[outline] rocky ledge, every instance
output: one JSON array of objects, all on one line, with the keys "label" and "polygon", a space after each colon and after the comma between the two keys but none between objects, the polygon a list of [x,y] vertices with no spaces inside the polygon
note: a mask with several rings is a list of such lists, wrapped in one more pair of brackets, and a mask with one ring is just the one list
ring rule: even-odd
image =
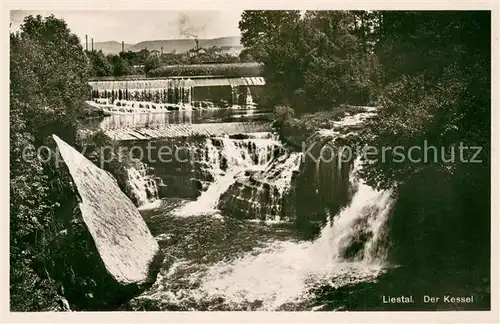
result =
[{"label": "rocky ledge", "polygon": [[100,310],[114,308],[155,281],[157,272],[157,267],[161,261],[158,245],[132,201],[120,190],[115,179],[107,172],[99,168],[62,140],[54,135],[58,158],[56,167],[62,187],[68,185],[72,188],[73,196],[65,194],[61,201],[61,212],[57,217],[56,227],[57,232],[52,241],[50,248],[50,257],[44,266],[51,277],[61,282],[65,289],[65,296],[73,309],[90,310]]}]

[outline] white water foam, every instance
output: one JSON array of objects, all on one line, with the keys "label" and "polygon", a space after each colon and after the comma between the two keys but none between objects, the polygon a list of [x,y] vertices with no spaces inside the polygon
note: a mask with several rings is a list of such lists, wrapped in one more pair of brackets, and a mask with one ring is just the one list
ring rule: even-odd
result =
[{"label": "white water foam", "polygon": [[[265,138],[262,133],[257,133],[254,139],[236,140],[225,137],[218,137],[222,144],[220,148],[214,146],[210,137],[206,142],[206,148],[208,151],[208,160],[206,161],[210,166],[209,170],[212,174],[215,180],[207,190],[200,195],[196,201],[191,202],[173,211],[177,216],[191,216],[203,214],[210,214],[218,212],[217,205],[220,197],[236,180],[237,175],[245,171],[251,170],[253,171],[262,170],[268,165],[269,161],[268,157],[274,147],[278,142],[273,138]],[[227,166],[226,170],[221,169],[221,158],[225,159]],[[250,144],[255,147],[255,152],[250,153]]]},{"label": "white water foam", "polygon": [[152,177],[147,174],[146,166],[143,163],[139,162],[134,167],[130,167],[127,169],[128,181],[131,187],[132,192],[137,198],[140,208],[143,209],[153,208],[159,205],[158,191],[156,183]]},{"label": "white water foam", "polygon": [[[247,255],[231,263],[220,263],[208,270],[202,289],[212,294],[220,294],[232,303],[241,304],[257,300],[262,301],[262,310],[274,310],[287,303],[305,300],[310,289],[320,284],[329,284],[336,287],[348,284],[370,280],[378,276],[385,266],[385,249],[381,245],[385,233],[383,225],[386,221],[392,204],[391,191],[377,191],[361,182],[353,175],[352,177],[357,188],[351,203],[323,228],[320,235],[315,241],[298,243],[290,242],[275,242],[257,255]],[[366,241],[360,255],[353,260],[346,260],[343,254],[363,230],[371,233],[371,237]]]},{"label": "white water foam", "polygon": [[[387,268],[384,241],[386,223],[393,201],[390,191],[376,191],[358,179],[356,173],[360,163],[356,163],[351,173],[351,185],[355,192],[350,204],[325,225],[317,239],[311,242],[273,241],[263,248],[258,248],[233,261],[223,261],[208,267],[180,260],[174,268],[178,269],[182,268],[183,280],[190,287],[196,286],[196,289],[170,289],[171,282],[180,275],[172,268],[160,275],[152,290],[139,298],[152,298],[171,304],[182,303],[188,300],[198,302],[223,298],[226,305],[232,309],[245,309],[246,305],[258,305],[257,310],[280,310],[284,305],[304,302],[311,298],[311,289],[323,285],[329,285],[336,288],[347,285],[374,280]],[[345,251],[365,232],[370,234],[356,255],[351,257],[345,257]]]},{"label": "white water foam", "polygon": [[[335,288],[373,280],[387,269],[385,240],[387,220],[393,203],[391,191],[378,191],[366,185],[356,174],[361,166],[357,160],[350,174],[350,183],[354,194],[349,204],[329,221],[323,228],[318,238],[311,242],[276,241],[270,242],[263,248],[257,248],[235,260],[221,262],[208,266],[185,260],[179,260],[168,270],[162,271],[153,287],[138,299],[154,299],[166,304],[180,305],[187,302],[198,305],[221,298],[229,309],[235,309],[280,310],[286,305],[302,303],[311,299],[312,289],[324,285],[329,285]],[[207,197],[203,204],[197,205],[195,201],[189,209],[185,209],[186,214],[200,210],[207,211],[207,205],[215,206],[223,190],[213,190]],[[234,181],[229,172],[218,178],[224,180],[220,183],[215,183],[213,187],[226,187],[227,183]],[[228,143],[225,147],[232,152],[240,152]],[[348,119],[348,123],[359,122],[360,118]],[[180,279],[183,283],[182,288],[177,284]],[[202,195],[199,200],[206,198]],[[240,159],[236,154],[235,159]]]}]

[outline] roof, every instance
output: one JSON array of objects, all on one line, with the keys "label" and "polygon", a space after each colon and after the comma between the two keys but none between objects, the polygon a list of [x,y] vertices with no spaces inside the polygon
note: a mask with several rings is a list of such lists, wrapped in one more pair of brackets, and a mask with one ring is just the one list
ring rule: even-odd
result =
[{"label": "roof", "polygon": [[216,78],[194,79],[158,79],[132,80],[110,81],[95,81],[89,82],[93,90],[103,90],[148,89],[165,89],[177,87],[204,87],[227,86],[261,86],[265,85],[265,79],[262,77],[241,77],[239,78]]}]

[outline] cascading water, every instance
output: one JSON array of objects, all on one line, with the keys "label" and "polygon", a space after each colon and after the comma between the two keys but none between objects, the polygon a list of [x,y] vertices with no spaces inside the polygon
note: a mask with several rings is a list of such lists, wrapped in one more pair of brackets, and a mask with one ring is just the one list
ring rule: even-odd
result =
[{"label": "cascading water", "polygon": [[151,101],[157,103],[187,103],[191,102],[193,81],[190,79],[164,79],[159,80],[136,80],[114,81],[98,81],[89,83],[92,88],[91,99],[100,98],[111,99],[111,101],[117,100],[147,101]]},{"label": "cascading water", "polygon": [[[356,172],[358,168],[358,163],[351,173],[351,183],[356,191],[350,204],[325,225],[316,241],[299,243],[285,242],[273,243],[257,256],[249,255],[239,259],[230,264],[221,263],[208,270],[207,277],[204,281],[203,289],[212,293],[220,294],[231,302],[238,304],[261,301],[262,309],[274,310],[288,302],[298,302],[304,298],[309,298],[308,294],[310,289],[321,284],[329,284],[336,287],[374,279],[384,268],[385,263],[384,234],[384,225],[387,219],[392,202],[390,191],[376,191],[357,178]],[[346,252],[354,245],[359,244],[359,238],[366,235],[366,241],[362,242],[356,255],[347,257]]]},{"label": "cascading water", "polygon": [[137,162],[134,166],[127,168],[128,182],[131,187],[132,194],[136,197],[140,208],[145,208],[152,203],[159,201],[158,190],[157,185],[155,181],[151,176],[147,174],[147,169],[145,165],[141,162]]},{"label": "cascading water", "polygon": [[[160,272],[158,280],[150,290],[136,299],[154,301],[165,307],[180,307],[185,303],[200,305],[215,301],[226,306],[222,309],[280,310],[285,309],[291,305],[299,305],[313,298],[313,289],[327,285],[335,288],[373,280],[387,269],[385,247],[385,225],[393,202],[390,191],[378,191],[366,185],[357,175],[361,163],[356,162],[350,172],[350,181],[354,194],[349,204],[326,223],[317,239],[310,241],[273,240],[233,260],[224,260],[211,264],[202,265],[181,259],[176,261],[173,266]],[[185,285],[179,285],[179,276]]]},{"label": "cascading water", "polygon": [[207,191],[203,192],[197,200],[186,204],[175,211],[177,215],[187,216],[213,213],[217,211],[217,205],[220,197],[235,181],[235,177],[240,173],[247,171],[252,171],[263,170],[269,162],[275,148],[280,143],[275,139],[256,136],[256,138],[240,139],[231,139],[227,136],[223,137],[207,138],[205,145],[205,165],[214,178],[214,183],[210,185]]},{"label": "cascading water", "polygon": [[[130,302],[134,309],[151,308],[157,310],[295,310],[315,309],[315,294],[325,287],[341,288],[373,281],[390,267],[387,261],[387,221],[393,204],[392,191],[378,191],[365,184],[358,176],[361,166],[359,159],[352,163],[333,163],[325,162],[311,164],[312,159],[302,159],[303,153],[288,153],[278,140],[266,136],[238,139],[223,136],[206,139],[202,163],[213,179],[212,185],[195,200],[171,211],[149,216],[152,228],[161,227],[156,236],[161,245],[175,258],[161,270],[154,285],[140,296]],[[248,222],[240,219],[281,220],[294,221],[298,215],[287,215],[294,210],[288,205],[302,193],[296,190],[300,184],[312,189],[326,192],[343,188],[339,193],[348,192],[345,203],[328,205],[334,195],[324,195],[315,201],[322,203],[327,210],[335,210],[313,241],[299,239],[280,222]],[[339,145],[345,140],[343,136],[364,120],[374,115],[372,110],[358,115],[348,116],[332,130],[320,130],[311,140],[327,145]],[[168,218],[167,230],[164,224]],[[205,217],[208,213],[214,217]]]}]

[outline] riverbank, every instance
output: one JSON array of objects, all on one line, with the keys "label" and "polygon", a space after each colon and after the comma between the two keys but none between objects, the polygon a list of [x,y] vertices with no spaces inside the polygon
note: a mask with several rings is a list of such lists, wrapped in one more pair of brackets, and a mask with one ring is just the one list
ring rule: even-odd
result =
[{"label": "riverbank", "polygon": [[302,144],[317,131],[321,129],[334,129],[338,121],[348,116],[354,115],[374,109],[373,107],[342,105],[342,106],[335,107],[328,111],[320,111],[313,113],[306,114],[296,117],[292,108],[288,107],[282,107],[275,109],[275,118],[274,125],[282,141],[299,150],[303,149]]}]

